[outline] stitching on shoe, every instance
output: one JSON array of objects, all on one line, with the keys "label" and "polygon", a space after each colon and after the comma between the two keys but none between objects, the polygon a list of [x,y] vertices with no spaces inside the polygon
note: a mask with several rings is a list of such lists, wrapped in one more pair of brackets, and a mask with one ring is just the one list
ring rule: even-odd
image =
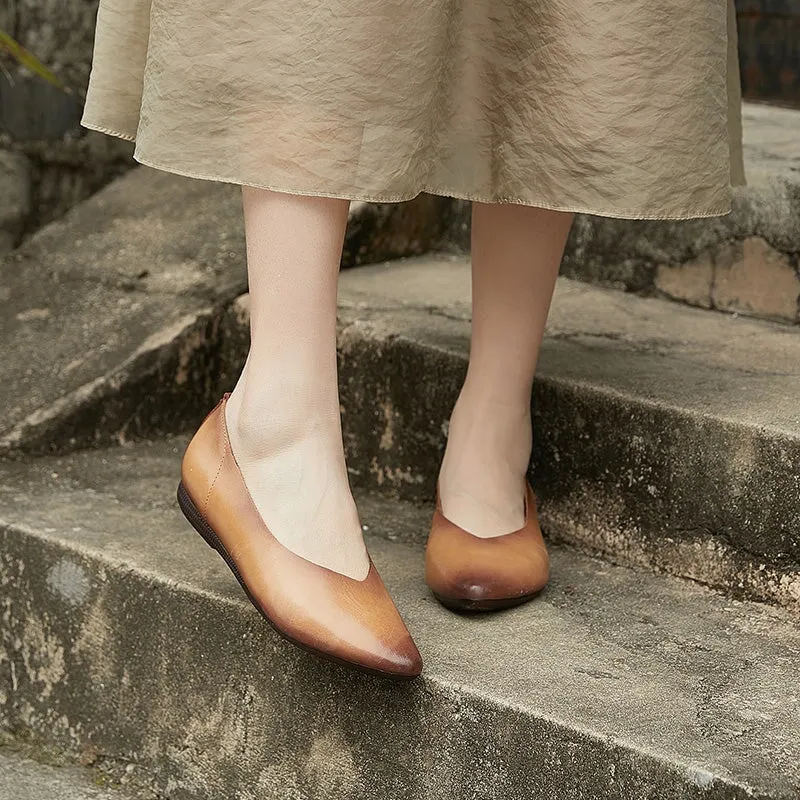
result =
[{"label": "stitching on shoe", "polygon": [[[221,472],[222,467],[227,456],[228,450],[228,436],[224,435],[224,445],[223,454],[216,473],[213,480],[210,485],[203,506],[203,515],[206,516],[211,493]],[[220,429],[224,433],[226,432],[224,427]],[[221,413],[224,415],[224,405]]]}]

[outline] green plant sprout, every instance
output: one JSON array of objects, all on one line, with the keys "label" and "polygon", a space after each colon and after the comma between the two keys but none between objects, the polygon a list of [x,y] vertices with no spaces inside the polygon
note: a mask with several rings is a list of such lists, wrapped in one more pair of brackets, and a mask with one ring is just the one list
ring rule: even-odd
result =
[{"label": "green plant sprout", "polygon": [[70,93],[70,89],[48,68],[14,39],[4,31],[0,30],[0,54],[7,52],[14,59],[33,73],[65,92]]}]

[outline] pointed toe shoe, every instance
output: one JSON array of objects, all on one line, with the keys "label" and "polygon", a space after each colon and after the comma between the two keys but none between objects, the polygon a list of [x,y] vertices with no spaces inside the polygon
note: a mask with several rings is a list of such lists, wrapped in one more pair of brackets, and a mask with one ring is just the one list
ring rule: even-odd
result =
[{"label": "pointed toe shoe", "polygon": [[413,678],[421,673],[423,660],[371,559],[367,576],[359,581],[314,563],[295,554],[274,537],[254,505],[231,449],[225,419],[226,395],[207,417],[191,441],[183,458],[178,496],[180,507],[191,524],[224,559],[255,607],[277,632],[293,643],[324,657],[374,674],[397,679]]},{"label": "pointed toe shoe", "polygon": [[425,579],[436,599],[446,607],[456,611],[491,611],[518,605],[535,597],[545,586],[549,578],[549,558],[536,515],[535,497],[530,484],[526,479],[525,488],[525,520],[521,528],[510,533],[490,538],[478,537],[455,524],[444,516],[437,486],[435,509],[425,552]]}]

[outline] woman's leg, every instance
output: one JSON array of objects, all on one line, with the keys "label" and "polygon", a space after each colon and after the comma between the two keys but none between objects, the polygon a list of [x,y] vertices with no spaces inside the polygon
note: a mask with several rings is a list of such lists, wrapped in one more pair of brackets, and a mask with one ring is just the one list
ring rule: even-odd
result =
[{"label": "woman's leg", "polygon": [[468,373],[451,417],[446,449],[440,472],[440,489],[443,514],[453,522],[478,536],[489,537],[511,532],[523,524],[523,489],[532,443],[530,405],[533,377],[556,279],[573,214],[520,205],[472,203],[472,333]]},{"label": "woman's leg", "polygon": [[338,274],[349,205],[347,200],[292,195],[243,187],[251,317],[251,346],[246,364],[226,408],[231,447],[257,509],[276,538],[295,553],[315,563],[360,580],[367,575],[369,564],[357,511],[350,490],[343,449],[337,378],[336,343],[336,310]]}]

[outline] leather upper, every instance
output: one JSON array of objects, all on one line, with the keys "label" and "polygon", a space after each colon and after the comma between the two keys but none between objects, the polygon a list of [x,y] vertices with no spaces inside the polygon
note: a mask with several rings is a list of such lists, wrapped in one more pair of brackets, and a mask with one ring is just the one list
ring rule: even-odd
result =
[{"label": "leather upper", "polygon": [[197,509],[221,541],[237,568],[254,602],[279,630],[298,643],[345,661],[383,672],[406,676],[418,675],[422,667],[420,654],[371,560],[367,578],[359,581],[308,561],[289,550],[273,536],[253,503],[231,450],[224,413],[227,394],[206,419],[188,446],[182,465],[182,482]]},{"label": "leather upper", "polygon": [[544,587],[549,577],[549,559],[535,511],[535,498],[530,483],[526,481],[525,494],[525,523],[516,531],[495,537],[485,538],[475,536],[449,520],[443,514],[437,490],[436,504],[425,553],[425,581],[435,594],[441,597],[459,600],[505,600],[534,594]]}]

